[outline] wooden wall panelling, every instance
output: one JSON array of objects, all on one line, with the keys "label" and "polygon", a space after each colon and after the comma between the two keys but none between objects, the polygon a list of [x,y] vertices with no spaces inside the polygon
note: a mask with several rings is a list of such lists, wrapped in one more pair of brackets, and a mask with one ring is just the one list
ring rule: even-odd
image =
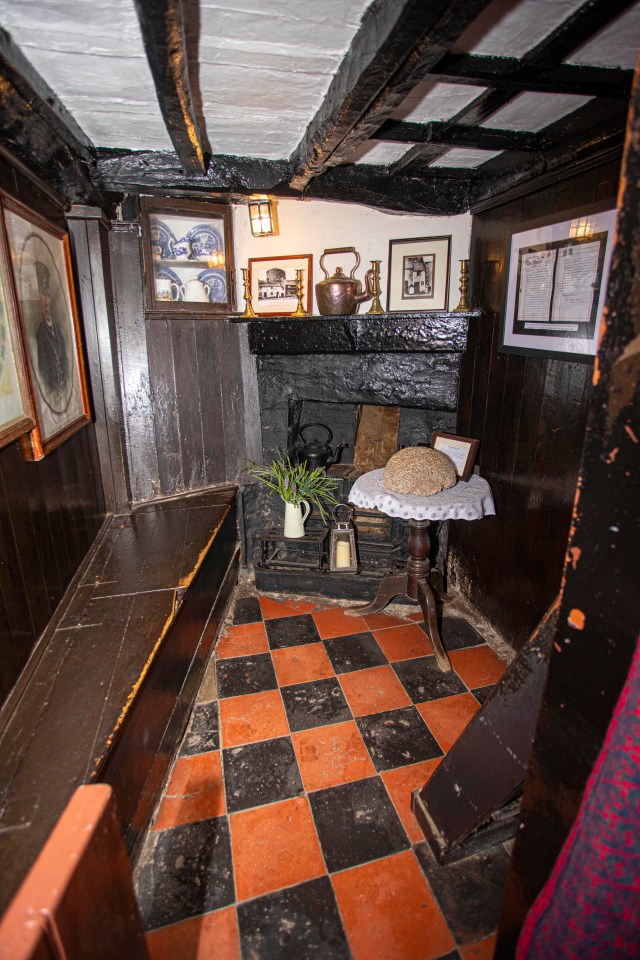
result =
[{"label": "wooden wall panelling", "polygon": [[109,255],[108,223],[100,209],[75,205],[68,216],[72,252],[85,333],[85,342],[103,486],[107,511],[121,512],[127,509],[130,498],[124,448],[124,428],[118,376],[116,345],[117,341],[112,298],[112,280]]},{"label": "wooden wall panelling", "polygon": [[481,525],[452,524],[450,532],[450,563],[452,578],[510,644],[519,649],[558,591],[583,440],[592,364],[498,353],[502,307],[510,232],[532,219],[557,213],[559,221],[565,211],[609,198],[615,207],[618,160],[609,160],[602,165],[483,211],[474,217],[471,246],[471,278],[472,302],[483,308],[483,319],[471,325],[468,351],[463,360],[458,427],[458,433],[480,439],[478,462],[495,495],[497,517],[484,519]]},{"label": "wooden wall panelling", "polygon": [[110,244],[113,280],[113,297],[118,343],[119,371],[126,441],[126,449],[131,497],[134,502],[156,498],[160,493],[158,458],[154,430],[154,411],[150,379],[143,297],[143,278],[138,223],[117,223],[112,226]]},{"label": "wooden wall panelling", "polygon": [[237,417],[242,408],[241,399],[233,411],[224,410],[223,367],[228,378],[233,382],[235,374],[232,352],[227,343],[230,324],[224,319],[196,321],[194,330],[198,373],[198,386],[202,423],[201,427],[204,461],[204,473],[207,484],[236,479],[233,470],[227,476],[227,459],[225,421],[231,419],[234,436],[242,426]]},{"label": "wooden wall panelling", "polygon": [[153,401],[155,437],[157,452],[160,493],[164,496],[170,496],[186,489],[183,474],[177,394],[175,378],[173,352],[172,321],[170,317],[150,317],[147,322],[147,339],[149,370]]},{"label": "wooden wall panelling", "polygon": [[222,408],[224,423],[224,441],[227,479],[232,480],[237,479],[243,468],[243,458],[248,455],[245,422],[248,418],[255,425],[255,436],[259,433],[260,414],[257,399],[257,379],[255,383],[256,395],[244,394],[244,386],[247,382],[247,373],[246,364],[254,359],[249,356],[246,330],[233,323],[225,321],[221,331],[221,355],[224,359],[225,375],[221,378],[222,396]]}]

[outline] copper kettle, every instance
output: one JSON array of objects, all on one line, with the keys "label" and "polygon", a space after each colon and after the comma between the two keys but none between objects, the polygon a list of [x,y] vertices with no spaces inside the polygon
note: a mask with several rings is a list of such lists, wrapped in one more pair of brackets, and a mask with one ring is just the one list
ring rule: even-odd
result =
[{"label": "copper kettle", "polygon": [[[362,292],[361,281],[354,278],[354,274],[360,263],[360,257],[354,247],[326,249],[320,259],[320,266],[326,278],[317,283],[315,287],[318,310],[321,315],[346,315],[355,314],[360,303],[370,299],[373,295],[373,290],[371,284],[371,270],[367,271],[365,278],[366,290]],[[337,268],[335,274],[330,278],[324,266],[324,259],[328,254],[353,253],[356,258],[356,262],[349,277],[345,275],[341,267]]]}]

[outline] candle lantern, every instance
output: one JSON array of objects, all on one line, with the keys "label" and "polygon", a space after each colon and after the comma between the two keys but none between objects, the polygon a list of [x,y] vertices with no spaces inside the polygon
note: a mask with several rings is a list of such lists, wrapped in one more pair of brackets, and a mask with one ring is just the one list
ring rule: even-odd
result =
[{"label": "candle lantern", "polygon": [[354,509],[347,504],[339,503],[333,509],[333,513],[330,538],[329,568],[331,572],[340,573],[358,573],[358,560],[353,522]]}]

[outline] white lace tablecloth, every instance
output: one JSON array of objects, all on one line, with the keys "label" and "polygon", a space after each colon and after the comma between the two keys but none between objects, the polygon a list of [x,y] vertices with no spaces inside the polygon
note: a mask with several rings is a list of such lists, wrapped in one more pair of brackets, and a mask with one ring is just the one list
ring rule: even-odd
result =
[{"label": "white lace tablecloth", "polygon": [[376,508],[388,515],[405,519],[430,520],[464,519],[469,520],[479,519],[487,515],[495,515],[494,501],[488,483],[478,475],[473,475],[468,482],[459,481],[456,486],[429,497],[395,493],[385,487],[382,480],[384,467],[364,474],[354,483],[349,496],[350,502],[365,509]]}]

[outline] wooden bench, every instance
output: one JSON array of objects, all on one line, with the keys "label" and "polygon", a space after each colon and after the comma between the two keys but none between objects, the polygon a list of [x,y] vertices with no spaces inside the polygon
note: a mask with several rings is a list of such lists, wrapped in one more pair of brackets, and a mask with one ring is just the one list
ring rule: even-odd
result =
[{"label": "wooden bench", "polygon": [[129,852],[134,856],[137,844],[148,824],[167,771],[185,725],[231,591],[237,579],[238,558],[235,485],[142,505],[128,514],[110,518],[48,628],[7,705],[0,740],[0,911],[4,910],[34,862],[75,789],[83,783],[106,782],[113,787]]}]

